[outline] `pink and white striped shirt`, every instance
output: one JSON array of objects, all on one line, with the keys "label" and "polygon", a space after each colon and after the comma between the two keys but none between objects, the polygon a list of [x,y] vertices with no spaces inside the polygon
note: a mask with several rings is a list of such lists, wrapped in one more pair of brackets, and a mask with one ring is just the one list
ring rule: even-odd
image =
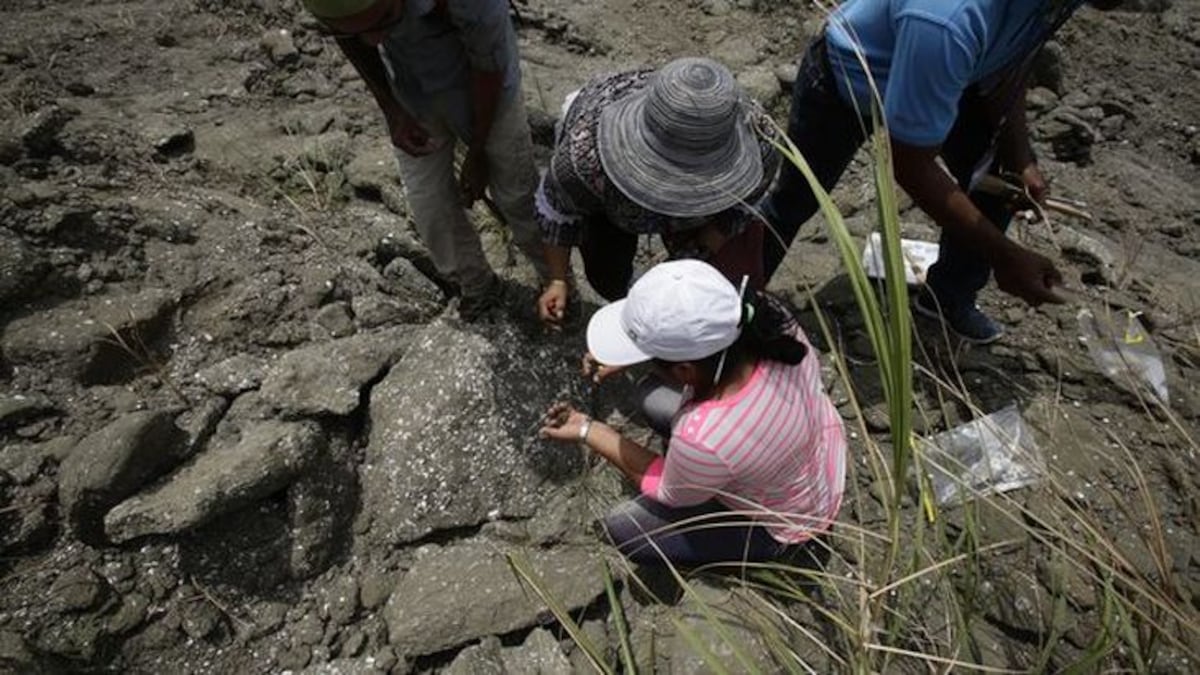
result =
[{"label": "pink and white striped shirt", "polygon": [[[762,360],[756,367],[749,381],[738,391],[722,399],[685,404],[676,415],[665,459],[657,458],[648,469],[640,485],[643,494],[669,506],[690,506],[714,498],[733,510],[752,513],[778,542],[799,543],[828,528],[836,517],[843,495],[847,449],[842,421],[822,387],[818,357],[810,345],[808,354],[798,365]],[[797,326],[796,336],[808,346],[804,332]]]}]

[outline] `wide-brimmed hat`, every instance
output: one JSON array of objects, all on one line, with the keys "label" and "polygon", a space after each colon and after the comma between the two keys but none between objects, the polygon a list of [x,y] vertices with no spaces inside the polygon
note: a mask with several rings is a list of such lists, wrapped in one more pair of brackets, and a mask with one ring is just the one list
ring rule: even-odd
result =
[{"label": "wide-brimmed hat", "polygon": [[696,361],[725,350],[736,341],[741,332],[742,308],[741,293],[722,274],[709,264],[697,260],[686,259],[662,263],[650,269],[632,285],[627,297],[602,307],[591,318],[587,330],[588,349],[599,363],[614,366],[626,366],[656,358],[673,362]]},{"label": "wide-brimmed hat", "polygon": [[706,58],[682,58],[661,67],[644,88],[606,107],[600,114],[597,138],[601,163],[609,179],[632,201],[652,211],[675,217],[691,217],[715,214],[741,201],[758,187],[763,176],[761,152],[750,124],[746,98],[731,73],[719,63]]}]

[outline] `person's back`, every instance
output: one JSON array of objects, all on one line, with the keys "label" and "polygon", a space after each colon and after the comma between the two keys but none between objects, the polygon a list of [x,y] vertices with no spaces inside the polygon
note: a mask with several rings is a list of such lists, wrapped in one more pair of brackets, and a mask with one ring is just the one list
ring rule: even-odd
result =
[{"label": "person's back", "polygon": [[[845,444],[842,420],[823,389],[817,353],[812,349],[798,365],[762,359],[749,382],[733,396],[685,406],[676,419],[663,472],[659,497],[667,501],[687,503],[713,497],[732,509],[763,514],[761,520],[776,539],[796,544],[825,529],[838,511],[845,468]],[[809,344],[798,326],[794,333],[797,340]]]},{"label": "person's back", "polygon": [[872,92],[857,52],[863,55],[883,100],[890,133],[898,140],[916,145],[940,144],[953,123],[959,98],[968,86],[987,82],[1031,56],[1060,21],[1071,13],[1083,1],[1013,0],[849,0],[832,14],[826,32],[830,60],[841,95],[854,102],[868,115]]}]

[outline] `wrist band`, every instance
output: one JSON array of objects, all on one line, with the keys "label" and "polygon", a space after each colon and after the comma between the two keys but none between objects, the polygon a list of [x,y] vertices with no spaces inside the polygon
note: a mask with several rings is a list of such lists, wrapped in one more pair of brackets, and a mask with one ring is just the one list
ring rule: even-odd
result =
[{"label": "wrist band", "polygon": [[580,428],[578,440],[580,444],[586,445],[588,435],[593,419],[590,417],[586,417]]},{"label": "wrist band", "polygon": [[552,286],[556,285],[569,286],[569,283],[564,279],[553,278],[548,281],[547,286]]}]

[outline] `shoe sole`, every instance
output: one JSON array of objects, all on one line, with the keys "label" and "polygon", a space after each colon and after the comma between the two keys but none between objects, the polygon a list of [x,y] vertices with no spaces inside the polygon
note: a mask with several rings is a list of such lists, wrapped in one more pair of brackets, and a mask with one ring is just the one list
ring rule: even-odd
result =
[{"label": "shoe sole", "polygon": [[1002,330],[992,337],[984,339],[974,338],[965,335],[956,330],[943,316],[940,312],[925,307],[918,301],[913,301],[910,306],[920,315],[936,321],[946,328],[954,335],[960,339],[971,344],[978,345],[986,345],[994,343],[1004,337],[1004,331]]}]

